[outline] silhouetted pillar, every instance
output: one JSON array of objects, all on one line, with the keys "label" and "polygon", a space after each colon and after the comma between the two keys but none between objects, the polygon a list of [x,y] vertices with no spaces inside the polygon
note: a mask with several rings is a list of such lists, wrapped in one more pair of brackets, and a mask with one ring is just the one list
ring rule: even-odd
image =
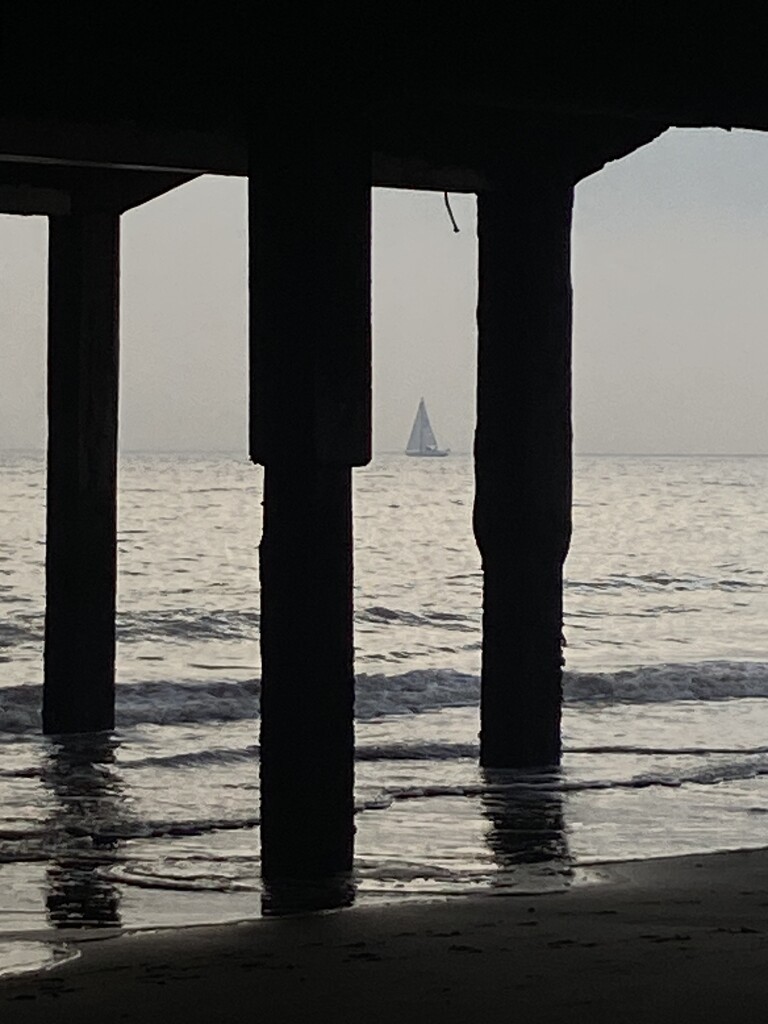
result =
[{"label": "silhouetted pillar", "polygon": [[573,189],[544,166],[510,174],[509,187],[478,195],[479,272],[478,330],[479,334],[474,526],[484,571],[481,734],[481,762],[496,768],[556,764],[560,759],[562,595],[562,567],[569,546],[571,522],[571,324],[570,237]]},{"label": "silhouetted pillar", "polygon": [[116,575],[116,474],[118,355],[119,217],[111,213],[86,212],[49,218],[48,335],[48,427],[45,666],[43,724],[45,733],[71,733],[112,729],[114,722],[115,601]]},{"label": "silhouetted pillar", "polygon": [[262,870],[266,881],[320,879],[349,872],[353,862],[353,706],[354,694],[352,566],[351,468],[370,459],[370,154],[362,142],[319,125],[317,119],[292,116],[283,125],[261,127],[250,178],[251,310],[251,458],[265,466],[263,535],[260,548],[262,682],[261,715],[261,810]]}]

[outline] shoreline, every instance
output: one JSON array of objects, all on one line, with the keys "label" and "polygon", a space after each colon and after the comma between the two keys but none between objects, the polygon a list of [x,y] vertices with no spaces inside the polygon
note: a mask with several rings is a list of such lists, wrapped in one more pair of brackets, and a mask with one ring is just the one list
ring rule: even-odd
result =
[{"label": "shoreline", "polygon": [[255,1020],[306,1021],[332,1016],[349,1021],[485,1021],[520,1019],[527,1022],[581,1019],[591,1022],[624,1021],[762,1021],[768,988],[764,967],[768,951],[768,848],[598,864],[602,879],[557,893],[422,900],[220,925],[198,925],[105,935],[63,933],[57,942],[77,950],[79,956],[49,970],[0,979],[0,1015],[4,1021],[34,1024],[51,1016],[84,1024],[90,1021],[198,1022]]}]

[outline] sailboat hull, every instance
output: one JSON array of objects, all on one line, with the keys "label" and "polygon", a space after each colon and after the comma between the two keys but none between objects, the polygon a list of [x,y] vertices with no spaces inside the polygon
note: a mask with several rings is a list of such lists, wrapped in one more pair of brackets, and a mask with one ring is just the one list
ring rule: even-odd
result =
[{"label": "sailboat hull", "polygon": [[449,454],[449,450],[434,450],[432,451],[406,451],[406,455],[410,457],[431,458],[440,457],[444,457]]}]

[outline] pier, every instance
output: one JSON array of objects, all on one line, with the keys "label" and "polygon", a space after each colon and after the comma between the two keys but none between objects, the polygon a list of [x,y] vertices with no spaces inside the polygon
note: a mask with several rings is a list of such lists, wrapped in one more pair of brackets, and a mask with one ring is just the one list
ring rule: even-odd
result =
[{"label": "pier", "polygon": [[768,88],[761,63],[745,52],[749,26],[733,25],[741,46],[714,66],[709,54],[720,47],[721,26],[713,20],[685,37],[644,17],[626,33],[603,23],[562,25],[563,49],[531,18],[521,17],[511,41],[476,13],[463,22],[409,20],[407,36],[395,18],[373,13],[367,25],[254,23],[236,6],[187,25],[118,25],[111,14],[89,25],[76,11],[54,32],[40,30],[24,12],[7,17],[0,97],[0,212],[45,215],[49,222],[47,542],[43,728],[48,735],[110,731],[114,725],[120,217],[126,211],[204,173],[248,176],[250,267],[250,455],[265,470],[264,529],[260,550],[262,683],[261,759],[263,872],[267,883],[345,877],[353,867],[354,702],[352,472],[371,458],[371,189],[375,186],[478,194],[479,268],[475,530],[484,572],[481,763],[488,769],[553,765],[559,761],[562,690],[562,573],[571,533],[571,321],[570,236],[574,185],[655,138],[672,125],[768,128]]}]

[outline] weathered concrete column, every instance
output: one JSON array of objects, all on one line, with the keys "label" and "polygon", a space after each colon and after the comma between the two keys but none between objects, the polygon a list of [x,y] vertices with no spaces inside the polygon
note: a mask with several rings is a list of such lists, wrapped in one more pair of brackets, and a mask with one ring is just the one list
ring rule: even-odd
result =
[{"label": "weathered concrete column", "polygon": [[265,466],[264,527],[260,550],[262,683],[261,720],[261,801],[262,870],[266,881],[321,879],[342,875],[352,867],[354,826],[353,789],[353,642],[351,468],[370,459],[370,152],[357,135],[322,130],[319,119],[290,117],[280,126],[261,126],[250,175],[251,315],[251,458]]},{"label": "weathered concrete column", "polygon": [[511,173],[507,188],[481,193],[478,198],[479,274],[478,328],[479,334],[474,526],[484,571],[481,736],[481,762],[497,768],[556,764],[560,759],[562,594],[562,567],[569,546],[571,523],[571,322],[570,239],[573,192],[571,182],[544,166]]},{"label": "weathered concrete column", "polygon": [[119,215],[105,212],[83,212],[49,217],[47,538],[46,565],[45,675],[43,701],[43,729],[48,734],[109,730],[114,724],[115,600],[116,578],[116,475],[118,356]]}]

